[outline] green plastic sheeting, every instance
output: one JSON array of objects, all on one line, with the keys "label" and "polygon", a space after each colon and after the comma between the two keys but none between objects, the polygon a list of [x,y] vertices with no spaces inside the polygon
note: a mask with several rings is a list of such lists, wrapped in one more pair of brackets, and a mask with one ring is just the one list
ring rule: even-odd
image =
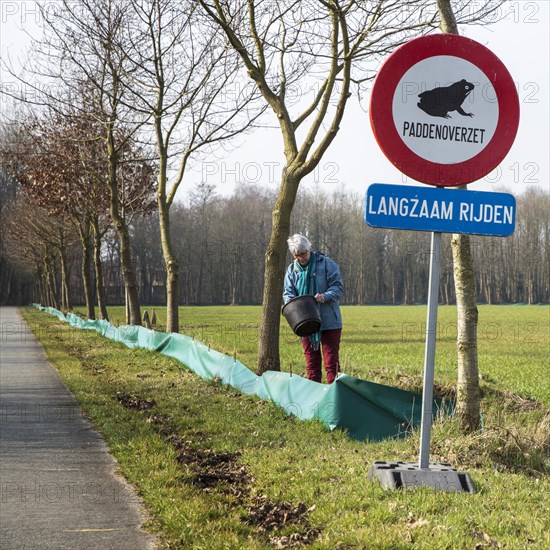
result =
[{"label": "green plastic sheeting", "polygon": [[[421,417],[421,394],[357,379],[341,373],[332,385],[321,384],[290,373],[269,371],[259,376],[235,359],[214,350],[199,341],[181,334],[157,332],[143,327],[126,325],[118,328],[103,320],[85,320],[71,313],[65,315],[56,309],[33,304],[36,308],[82,329],[94,330],[106,337],[129,346],[153,350],[175,359],[204,379],[216,379],[246,394],[272,401],[290,414],[304,420],[318,419],[330,429],[344,429],[353,439],[373,441],[391,437],[402,437],[410,433],[411,428],[419,425]],[[434,417],[441,413],[451,413],[452,402],[434,399],[433,404]]]}]

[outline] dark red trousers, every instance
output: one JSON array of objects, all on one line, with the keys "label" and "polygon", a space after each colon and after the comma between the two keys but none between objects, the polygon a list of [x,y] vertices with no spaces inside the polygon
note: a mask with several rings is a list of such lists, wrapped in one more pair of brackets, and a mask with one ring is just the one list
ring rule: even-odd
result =
[{"label": "dark red trousers", "polygon": [[333,329],[331,330],[323,330],[321,333],[321,340],[319,349],[313,350],[311,344],[306,336],[301,339],[306,361],[306,366],[307,378],[318,382],[322,382],[322,361],[324,361],[328,384],[332,384],[339,370],[339,349],[342,329]]}]

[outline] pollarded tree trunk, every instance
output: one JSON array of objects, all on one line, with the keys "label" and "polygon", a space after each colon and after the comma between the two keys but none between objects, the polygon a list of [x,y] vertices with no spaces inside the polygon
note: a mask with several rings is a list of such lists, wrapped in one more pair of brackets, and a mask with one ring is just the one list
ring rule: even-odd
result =
[{"label": "pollarded tree trunk", "polygon": [[85,221],[85,225],[78,223],[77,226],[78,231],[81,242],[82,250],[81,273],[82,277],[83,287],[88,319],[95,320],[95,312],[92,287],[90,273],[91,264],[90,259],[91,254],[89,225]]},{"label": "pollarded tree trunk", "polygon": [[281,189],[272,214],[273,228],[265,256],[265,281],[264,286],[262,316],[260,326],[260,331],[257,374],[261,374],[269,370],[280,371],[279,343],[281,308],[284,280],[280,274],[284,274],[287,248],[286,240],[290,231],[290,220],[300,180],[293,178],[284,170]]},{"label": "pollarded tree trunk", "polygon": [[132,264],[130,240],[126,223],[118,213],[114,214],[111,208],[111,213],[120,243],[121,265],[123,279],[126,291],[127,307],[127,323],[131,325],[137,325],[141,326],[141,319],[138,289],[134,269]]},{"label": "pollarded tree trunk", "polygon": [[69,285],[68,281],[69,277],[68,270],[66,255],[66,253],[63,249],[60,253],[61,272],[62,294],[62,311],[68,311],[71,309],[70,300]]},{"label": "pollarded tree trunk", "polygon": [[[480,398],[477,345],[477,334],[478,312],[475,300],[475,285],[473,261],[470,249],[470,240],[468,235],[460,235],[454,234],[451,242],[453,255],[454,275],[457,304],[457,330],[458,374],[456,415],[464,432],[471,432],[480,428]],[[443,33],[459,34],[450,0],[437,0],[439,10],[441,18],[441,29]]]},{"label": "pollarded tree trunk", "polygon": [[456,415],[459,420],[461,427],[465,432],[474,431],[480,427],[480,398],[477,343],[478,310],[475,301],[475,285],[473,265],[473,261],[470,251],[469,235],[455,235],[454,234],[451,241],[453,253],[454,274],[457,304],[457,321],[458,373]]},{"label": "pollarded tree trunk", "polygon": [[95,312],[93,296],[93,291],[91,282],[90,271],[91,266],[90,257],[90,252],[91,252],[88,239],[85,240],[86,244],[82,252],[83,254],[81,270],[82,274],[84,291],[87,310],[87,315],[88,319],[95,320]]},{"label": "pollarded tree trunk", "polygon": [[126,322],[131,325],[142,325],[140,309],[139,296],[135,273],[132,262],[131,245],[128,227],[125,219],[121,212],[118,193],[119,193],[117,177],[118,160],[114,140],[114,129],[112,124],[108,124],[106,128],[107,134],[106,138],[109,164],[109,176],[108,185],[110,193],[110,212],[111,218],[119,239],[121,267],[125,288],[127,311],[127,317]]},{"label": "pollarded tree trunk", "polygon": [[46,298],[43,281],[43,271],[42,266],[40,262],[38,262],[36,268],[36,272],[34,280],[34,301],[39,304],[45,306],[46,304],[45,298]]},{"label": "pollarded tree trunk", "polygon": [[170,225],[169,207],[165,201],[159,201],[159,218],[162,248],[166,271],[166,290],[167,294],[166,298],[167,308],[167,332],[179,332],[179,261],[173,249]]},{"label": "pollarded tree trunk", "polygon": [[[167,196],[168,157],[167,142],[163,135],[162,121],[160,117],[155,117],[155,128],[159,165],[157,197],[157,201],[159,212],[159,225],[161,240],[161,245],[166,273],[166,307],[167,319],[166,332],[179,332],[179,261],[173,249],[170,221],[170,209],[177,186],[175,185],[170,196]],[[162,110],[165,90],[161,88],[157,99],[157,109]],[[162,77],[158,77],[162,83]]]},{"label": "pollarded tree trunk", "polygon": [[92,219],[91,223],[93,231],[93,254],[96,283],[97,302],[99,310],[99,317],[104,320],[108,320],[108,314],[106,306],[105,288],[104,284],[103,269],[101,259],[101,233],[99,227],[99,221],[95,215]]},{"label": "pollarded tree trunk", "polygon": [[60,309],[59,308],[57,297],[57,291],[55,277],[55,270],[51,262],[51,258],[46,257],[44,260],[45,272],[45,282],[47,290],[47,305],[56,309]]}]

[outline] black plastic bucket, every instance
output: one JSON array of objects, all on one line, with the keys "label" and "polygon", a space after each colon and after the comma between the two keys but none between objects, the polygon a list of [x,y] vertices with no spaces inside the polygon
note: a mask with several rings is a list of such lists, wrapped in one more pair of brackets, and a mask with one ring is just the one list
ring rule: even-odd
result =
[{"label": "black plastic bucket", "polygon": [[303,295],[292,299],[283,306],[282,313],[285,318],[296,335],[303,337],[309,336],[321,328],[321,319],[318,306],[315,298],[311,295]]}]

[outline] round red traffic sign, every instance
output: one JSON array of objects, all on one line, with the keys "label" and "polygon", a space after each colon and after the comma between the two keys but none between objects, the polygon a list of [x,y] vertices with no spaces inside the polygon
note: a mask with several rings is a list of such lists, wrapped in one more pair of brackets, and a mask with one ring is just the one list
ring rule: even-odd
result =
[{"label": "round red traffic sign", "polygon": [[417,181],[438,186],[454,186],[470,183],[485,176],[500,164],[512,146],[519,124],[519,100],[515,85],[505,66],[489,49],[475,41],[458,35],[438,34],[413,39],[397,49],[383,64],[375,80],[371,96],[370,109],[371,123],[377,142],[388,159],[402,172]]}]

